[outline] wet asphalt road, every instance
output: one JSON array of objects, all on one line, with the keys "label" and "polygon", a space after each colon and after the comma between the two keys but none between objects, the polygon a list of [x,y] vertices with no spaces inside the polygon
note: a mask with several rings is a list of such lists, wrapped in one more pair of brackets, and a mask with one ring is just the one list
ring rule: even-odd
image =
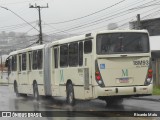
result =
[{"label": "wet asphalt road", "polygon": [[[61,97],[55,98],[49,98],[41,97],[40,101],[38,101],[38,102],[33,99],[33,96],[23,97],[18,97],[18,99],[12,91],[9,91],[8,86],[0,86],[0,111],[56,111],[54,112],[61,111],[86,111],[95,112],[90,116],[95,116],[93,117],[89,117],[87,114],[77,117],[77,114],[72,115],[75,117],[61,117],[61,115],[60,115],[57,117],[34,118],[30,118],[28,119],[30,120],[45,120],[47,119],[52,120],[56,119],[61,120],[72,120],[78,119],[76,120],[82,119],[87,120],[102,119],[113,120],[111,119],[120,120],[126,120],[130,119],[127,117],[121,116],[123,117],[102,117],[100,118],[102,112],[109,112],[110,115],[110,111],[125,111],[122,113],[127,113],[127,111],[160,111],[160,102],[148,101],[143,100],[127,99],[124,100],[122,105],[117,106],[107,107],[105,102],[100,100],[82,101],[77,101],[76,105],[73,107],[67,105],[65,101],[65,98],[59,98]],[[156,120],[160,119],[160,118],[142,117],[138,118],[139,120],[143,119],[143,120],[147,119],[151,120],[150,119]],[[14,118],[0,118],[0,120],[2,119],[6,120],[11,119],[18,120]],[[113,116],[117,116],[115,112],[112,112]],[[130,120],[135,119],[137,120],[137,116],[136,118],[131,117]],[[23,118],[23,119],[27,119],[29,118]],[[18,119],[22,119],[22,118],[18,118]]]}]

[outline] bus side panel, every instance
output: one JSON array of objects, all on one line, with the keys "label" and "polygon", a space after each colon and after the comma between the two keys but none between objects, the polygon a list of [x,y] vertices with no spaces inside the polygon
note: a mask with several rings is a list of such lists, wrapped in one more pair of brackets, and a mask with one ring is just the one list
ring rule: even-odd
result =
[{"label": "bus side panel", "polygon": [[[92,87],[89,82],[85,83],[85,79],[87,82],[89,78],[88,72],[86,76],[86,70],[88,70],[88,68],[78,68],[75,67],[71,68],[63,68],[59,70],[56,70],[54,76],[55,74],[55,80],[51,82],[55,85],[52,85],[53,96],[61,96],[66,97],[66,84],[69,79],[72,82],[74,90],[74,94],[76,99],[88,99],[92,98]],[[89,85],[91,86],[88,86]]]},{"label": "bus side panel", "polygon": [[29,85],[31,89],[30,90],[31,94],[33,94],[33,82],[36,81],[37,82],[39,95],[45,95],[44,90],[43,74],[43,70],[32,70],[32,71],[29,75]]},{"label": "bus side panel", "polygon": [[17,72],[10,71],[12,72],[10,73],[8,78],[9,78],[8,84],[9,86],[10,91],[14,92],[14,82],[16,79],[18,85],[18,78],[17,80],[18,76],[17,78]]},{"label": "bus side panel", "polygon": [[71,81],[73,85],[75,98],[80,99],[78,98],[84,99],[84,77],[81,76],[84,76],[84,68],[81,68],[79,69],[75,67],[70,68],[72,67],[68,68],[64,68],[60,69],[58,75],[60,76],[58,77],[59,79],[60,80],[56,79],[57,82],[56,83],[58,82],[60,86],[59,85],[60,90],[60,94],[64,96],[66,96],[66,84],[68,80]]}]

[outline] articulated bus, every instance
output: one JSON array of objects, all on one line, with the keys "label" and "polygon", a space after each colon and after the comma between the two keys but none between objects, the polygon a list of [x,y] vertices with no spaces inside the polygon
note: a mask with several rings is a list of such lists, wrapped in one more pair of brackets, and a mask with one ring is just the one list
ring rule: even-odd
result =
[{"label": "articulated bus", "polygon": [[76,100],[90,100],[98,98],[102,100],[105,100],[107,104],[119,103],[123,101],[123,98],[135,96],[141,96],[152,95],[152,79],[151,56],[149,44],[149,36],[147,31],[143,30],[112,30],[108,31],[104,31],[82,35],[51,42],[47,44],[39,45],[15,51],[10,53],[8,60],[8,69],[9,87],[15,92],[17,96],[31,94],[38,100],[40,96],[50,96],[54,97],[59,96],[66,97],[67,104],[74,105]]}]

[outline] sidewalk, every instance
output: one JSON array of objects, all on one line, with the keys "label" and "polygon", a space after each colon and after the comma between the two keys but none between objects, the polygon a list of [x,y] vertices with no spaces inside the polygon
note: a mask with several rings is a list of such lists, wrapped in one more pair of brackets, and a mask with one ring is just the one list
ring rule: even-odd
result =
[{"label": "sidewalk", "polygon": [[153,96],[149,96],[137,97],[132,97],[132,99],[144,100],[153,101],[160,102],[160,95],[151,95]]}]

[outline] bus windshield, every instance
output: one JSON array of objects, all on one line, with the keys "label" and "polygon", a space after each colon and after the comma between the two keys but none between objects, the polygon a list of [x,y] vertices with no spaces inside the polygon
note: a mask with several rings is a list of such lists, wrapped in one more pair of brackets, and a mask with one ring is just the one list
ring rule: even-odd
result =
[{"label": "bus windshield", "polygon": [[149,52],[149,41],[148,34],[146,33],[141,33],[129,32],[125,33],[121,32],[123,33],[109,33],[103,34],[99,34],[98,33],[96,42],[97,44],[97,54],[101,55],[102,54],[120,54],[127,53],[125,54],[132,53],[145,53]]}]

